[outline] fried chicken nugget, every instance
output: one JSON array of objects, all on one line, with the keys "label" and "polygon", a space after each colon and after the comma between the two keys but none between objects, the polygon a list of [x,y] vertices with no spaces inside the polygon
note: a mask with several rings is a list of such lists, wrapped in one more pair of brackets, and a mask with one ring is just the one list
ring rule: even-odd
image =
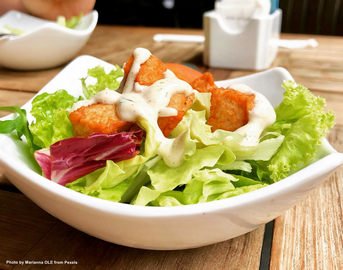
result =
[{"label": "fried chicken nugget", "polygon": [[230,89],[218,88],[213,88],[211,91],[211,101],[210,116],[208,120],[208,124],[212,126],[212,131],[219,129],[221,129],[229,131],[233,131],[244,125],[248,122],[249,118],[249,110],[253,109],[255,95],[242,93],[238,91]]},{"label": "fried chicken nugget", "polygon": [[111,134],[123,131],[129,130],[133,123],[121,121],[117,115],[115,105],[105,104],[100,104],[99,103],[86,106],[84,106],[70,113],[69,118],[72,124],[74,133],[77,136],[86,137],[92,134],[96,133],[100,133]]},{"label": "fried chicken nugget", "polygon": [[[115,105],[101,104],[93,104],[93,105],[82,107],[70,113],[69,117],[73,126],[74,134],[77,136],[87,136],[96,133],[103,133],[110,134],[123,131],[126,131],[133,127],[134,123],[123,121],[117,116]],[[172,96],[168,107],[175,108],[178,112],[177,116],[165,117],[161,117],[158,119],[158,123],[164,135],[167,137],[182,119],[185,113],[192,105],[194,101],[194,95],[186,96],[181,93]],[[167,69],[164,63],[154,55],[151,55],[147,61],[141,65],[140,70],[137,75],[135,81],[142,85],[150,85],[159,80],[164,78],[164,73]],[[131,54],[124,67],[125,76],[130,72],[134,59]]]},{"label": "fried chicken nugget", "polygon": [[[165,72],[167,68],[166,66],[160,59],[153,55],[151,55],[147,61],[140,66],[140,69],[134,81],[139,83],[139,84],[148,86],[159,80],[164,78],[164,72]],[[132,66],[134,60],[134,56],[132,54],[127,61],[124,66],[124,72],[126,77],[128,73],[129,73]]]},{"label": "fried chicken nugget", "polygon": [[[134,123],[123,121],[117,116],[115,105],[103,104],[98,103],[87,106],[84,106],[70,113],[69,118],[72,124],[74,133],[75,136],[86,137],[95,133],[100,133],[111,134],[129,130],[134,127]],[[172,131],[182,119],[185,113],[192,105],[194,101],[194,95],[186,96],[180,93],[174,95],[169,104],[168,107],[175,108],[178,112],[177,116],[160,117],[158,120],[158,125],[165,136],[169,136]]]},{"label": "fried chicken nugget", "polygon": [[[142,85],[151,85],[156,81],[164,78],[164,74],[167,68],[174,67],[174,71],[176,66],[178,67],[188,74],[188,78],[192,79],[199,76],[200,72],[180,64],[171,63],[165,64],[159,59],[155,56],[151,55],[147,61],[141,65],[140,70],[137,75],[135,81]],[[185,113],[192,105],[195,99],[194,95],[187,96],[184,94],[180,93],[178,94],[174,94],[171,98],[168,107],[175,108],[178,112],[177,116],[159,117],[158,122],[159,126],[165,136],[169,136],[171,132],[177,125],[182,119]],[[135,58],[131,55],[124,66],[124,70],[125,74],[129,73]],[[191,70],[192,75],[191,76],[189,70]]]},{"label": "fried chicken nugget", "polygon": [[187,96],[181,93],[177,93],[179,94],[174,94],[168,105],[168,107],[175,108],[178,112],[177,116],[159,117],[158,122],[158,124],[164,135],[164,136],[168,137],[172,131],[178,124],[182,119],[186,112],[192,105],[195,99],[195,98],[194,94]]},{"label": "fried chicken nugget", "polygon": [[206,72],[197,78],[193,81],[191,83],[192,88],[198,91],[203,93],[206,92],[210,92],[211,90],[212,89],[216,87],[215,83],[214,82],[213,76],[211,73],[207,72]]}]

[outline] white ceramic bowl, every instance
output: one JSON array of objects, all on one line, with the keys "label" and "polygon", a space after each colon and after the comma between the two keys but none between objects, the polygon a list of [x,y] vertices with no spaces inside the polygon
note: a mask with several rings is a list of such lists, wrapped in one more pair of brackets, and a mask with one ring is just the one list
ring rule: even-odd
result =
[{"label": "white ceramic bowl", "polygon": [[54,22],[31,16],[27,14],[16,11],[9,11],[0,18],[0,29],[7,25],[25,31],[22,35],[9,37],[0,39],[0,65],[8,68],[24,70],[44,69],[54,67],[65,63],[73,58],[77,53],[86,43],[96,26],[98,18],[98,13],[94,10],[82,18],[79,24],[76,28],[72,29],[62,26]]},{"label": "white ceramic bowl", "polygon": [[[281,181],[261,189],[239,196],[212,202],[194,205],[171,207],[144,207],[111,202],[81,194],[50,181],[33,171],[27,163],[18,146],[7,135],[0,135],[0,163],[11,182],[40,207],[59,219],[72,226],[91,235],[107,241],[136,248],[169,250],[174,249],[182,249],[202,246],[226,240],[244,234],[273,219],[295,204],[299,200],[305,197],[308,192],[322,182],[328,174],[343,163],[343,154],[336,152],[324,139],[325,156],[318,161]],[[85,76],[88,68],[98,65],[111,66],[111,65],[93,57],[87,56],[81,56],[72,62],[41,90],[51,92],[61,88],[66,89],[76,96],[82,91],[79,78]],[[286,79],[291,79],[291,75],[284,69],[278,68],[233,80],[217,82],[223,86],[233,83],[246,83],[256,90],[262,92],[275,105],[279,103],[282,97],[281,83]],[[31,104],[26,104],[25,108],[29,108]]]}]

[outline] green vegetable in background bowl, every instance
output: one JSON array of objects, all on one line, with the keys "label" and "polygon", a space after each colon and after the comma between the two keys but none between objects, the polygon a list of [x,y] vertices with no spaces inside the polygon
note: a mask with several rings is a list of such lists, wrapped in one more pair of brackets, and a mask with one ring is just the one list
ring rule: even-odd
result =
[{"label": "green vegetable in background bowl", "polygon": [[65,27],[72,29],[76,28],[80,22],[83,16],[81,13],[79,16],[72,16],[71,18],[67,19],[63,16],[58,16],[56,22],[58,24]]}]

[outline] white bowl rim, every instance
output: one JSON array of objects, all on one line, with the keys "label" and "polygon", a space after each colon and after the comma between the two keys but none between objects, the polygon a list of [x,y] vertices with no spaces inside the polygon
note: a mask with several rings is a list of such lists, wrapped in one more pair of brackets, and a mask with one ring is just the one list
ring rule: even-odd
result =
[{"label": "white bowl rim", "polygon": [[85,36],[91,33],[95,28],[97,24],[98,18],[98,13],[95,9],[82,16],[85,17],[91,17],[91,20],[86,29],[73,29],[60,25],[55,22],[36,17],[29,14],[14,10],[10,10],[1,16],[2,17],[12,13],[15,14],[20,14],[33,19],[33,20],[37,20],[42,21],[42,25],[31,31],[27,31],[20,35],[11,36],[3,40],[11,41],[15,41],[24,39],[32,35],[40,32],[46,30],[62,32],[63,34],[75,36]]}]

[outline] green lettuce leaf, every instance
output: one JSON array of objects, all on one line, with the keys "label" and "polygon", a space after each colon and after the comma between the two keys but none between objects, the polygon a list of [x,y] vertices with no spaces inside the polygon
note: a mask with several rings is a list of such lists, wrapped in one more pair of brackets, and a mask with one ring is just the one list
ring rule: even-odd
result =
[{"label": "green lettuce leaf", "polygon": [[266,134],[265,138],[261,138],[261,142],[256,146],[243,146],[240,142],[244,139],[240,134],[233,132],[218,129],[212,133],[210,126],[206,124],[206,111],[201,111],[189,110],[186,114],[183,119],[173,131],[171,135],[174,137],[178,135],[186,130],[190,130],[191,139],[195,140],[197,142],[198,148],[211,145],[224,145],[230,148],[236,157],[237,160],[269,160],[277,151],[283,141],[284,137],[280,132],[270,132]]},{"label": "green lettuce leaf", "polygon": [[35,120],[29,127],[33,137],[33,142],[41,148],[48,147],[52,144],[60,140],[73,136],[72,126],[68,116],[69,114],[67,110],[72,107],[72,106],[78,99],[72,96],[65,90],[59,90],[53,93],[42,93],[33,99],[31,113]]},{"label": "green lettuce leaf", "polygon": [[[187,189],[194,183],[198,182],[202,183],[202,192],[200,195],[198,202],[205,202],[210,201],[218,195],[231,190],[235,188],[231,181],[236,181],[235,177],[229,174],[225,173],[219,169],[207,169],[196,172],[193,176],[193,179],[185,189],[185,194],[190,193]],[[185,199],[186,203],[188,201],[186,197]],[[194,196],[191,193],[192,198]],[[193,188],[190,189],[193,190]]]},{"label": "green lettuce leaf", "polygon": [[138,119],[139,126],[143,129],[144,129],[146,134],[144,143],[140,150],[146,158],[150,158],[156,155],[158,149],[160,145],[159,141],[156,138],[157,134],[156,136],[157,131],[156,130],[146,119],[142,118]]},{"label": "green lettuce leaf", "polygon": [[270,138],[263,140],[256,146],[244,146],[240,144],[240,140],[233,140],[229,138],[225,139],[224,144],[228,146],[233,151],[236,156],[237,160],[263,160],[265,161],[270,159],[278,150],[280,146],[284,140],[284,136],[280,134],[276,137]]},{"label": "green lettuce leaf", "polygon": [[[108,74],[103,67],[99,66],[94,67],[89,69],[88,72],[88,76],[84,78],[81,78],[81,81],[83,89],[84,96],[88,99],[90,98],[100,91],[107,89],[114,90],[118,89],[118,88],[120,84],[120,80],[123,76],[123,71],[117,64],[114,69],[112,69]],[[92,78],[96,78],[96,83],[94,84],[87,84],[86,81],[88,77],[93,77]]]},{"label": "green lettuce leaf", "polygon": [[112,161],[107,161],[106,166],[97,170],[66,185],[69,188],[82,193],[96,197],[102,198],[106,198],[113,201],[120,201],[124,193],[126,192],[130,185],[131,180],[137,176],[146,160],[142,155],[138,155],[133,158],[128,160],[121,161],[116,163]]},{"label": "green lettuce leaf", "polygon": [[0,133],[7,134],[11,134],[16,136],[15,139],[19,141],[21,141],[23,136],[24,138],[25,136],[26,143],[29,150],[31,154],[33,154],[35,150],[39,149],[39,147],[34,143],[33,138],[33,137],[29,128],[29,127],[25,110],[15,106],[9,106],[5,107],[0,107],[0,111],[9,111],[14,113],[18,116],[13,119],[9,120],[4,120],[0,121]]},{"label": "green lettuce leaf", "polygon": [[224,171],[242,171],[246,172],[251,173],[252,169],[251,163],[244,161],[237,160],[230,163],[222,163],[216,164],[216,168],[218,168]]},{"label": "green lettuce leaf", "polygon": [[197,142],[198,147],[201,147],[218,144],[221,144],[224,139],[229,136],[235,136],[240,138],[239,135],[232,132],[221,130],[217,130],[214,132],[211,131],[211,126],[207,125],[206,115],[206,111],[202,110],[203,111],[197,111],[190,109],[185,115],[182,120],[172,132],[170,136],[175,137],[187,130],[190,130],[190,134],[191,138]]},{"label": "green lettuce leaf", "polygon": [[153,189],[149,187],[143,186],[142,186],[138,193],[136,198],[134,199],[132,203],[135,205],[139,205],[144,206],[148,205],[149,203],[155,200],[160,196],[161,192]]},{"label": "green lettuce leaf", "polygon": [[214,167],[220,160],[222,155],[226,162],[229,162],[229,158],[231,155],[231,162],[234,161],[234,157],[229,149],[221,145],[212,145],[197,150],[193,156],[187,157],[181,165],[175,168],[167,166],[163,160],[161,160],[154,166],[148,170],[148,174],[150,177],[152,186],[157,190],[163,192],[167,191],[172,190],[181,185],[186,184],[191,180],[193,173],[205,167]]},{"label": "green lettuce leaf", "polygon": [[215,169],[206,169],[200,170],[194,173],[191,180],[185,186],[183,190],[174,190],[163,192],[157,190],[150,186],[143,186],[138,193],[136,200],[133,201],[134,204],[139,205],[168,206],[175,206],[200,203],[236,196],[248,192],[267,186],[267,184],[259,182],[247,177],[225,173],[219,169],[213,168]]},{"label": "green lettuce leaf", "polygon": [[19,36],[20,35],[22,35],[26,32],[24,30],[16,27],[11,26],[13,25],[6,24],[4,25],[3,26],[1,30],[1,32],[7,33]]},{"label": "green lettuce leaf", "polygon": [[245,193],[267,186],[266,184],[259,182],[247,177],[225,173],[218,169],[213,169],[209,170],[204,170],[195,175],[190,184],[185,187],[184,193],[185,195],[184,200],[187,204],[192,203],[192,204],[196,203],[207,202],[231,197],[239,195]]},{"label": "green lettuce leaf", "polygon": [[220,194],[219,196],[214,199],[219,200],[236,196],[250,192],[264,187],[268,185],[264,183],[259,183],[261,184],[257,184],[248,186],[244,186],[238,187],[233,190]]},{"label": "green lettuce leaf", "polygon": [[211,98],[211,93],[207,93],[195,92],[195,101],[192,106],[192,109],[196,111],[201,111],[205,110],[206,112],[206,118],[208,118],[210,114]]},{"label": "green lettuce leaf", "polygon": [[150,180],[147,174],[147,170],[154,165],[161,159],[158,157],[148,160],[145,156],[138,155],[133,158],[128,160],[124,160],[116,163],[112,161],[107,161],[106,166],[103,168],[97,170],[66,185],[69,188],[84,194],[100,198],[118,202],[125,202],[129,203],[135,197],[142,186],[149,183]]},{"label": "green lettuce leaf", "polygon": [[190,138],[190,134],[189,129],[186,129],[179,134],[174,138],[166,139],[161,143],[159,142],[157,126],[152,125],[145,119],[139,119],[138,122],[141,127],[145,130],[146,134],[146,138],[141,151],[145,157],[150,158],[159,155],[165,162],[169,166],[175,167],[179,165],[183,161],[185,157],[193,155],[196,149],[196,142]]},{"label": "green lettuce leaf", "polygon": [[56,23],[62,26],[72,29],[76,28],[79,24],[83,16],[83,14],[81,14],[77,16],[73,16],[68,19],[65,18],[67,17],[62,16],[58,16],[56,20]]},{"label": "green lettuce leaf", "polygon": [[308,89],[291,81],[287,81],[282,85],[285,90],[283,102],[276,108],[277,121],[272,126],[268,128],[268,132],[277,132],[283,134],[285,138],[277,153],[267,162],[256,163],[258,176],[268,181],[273,182],[280,180],[305,167],[315,160],[322,138],[326,135],[328,131],[334,124],[334,115],[330,112],[325,112],[325,100],[312,94]]},{"label": "green lettuce leaf", "polygon": [[153,206],[161,206],[165,207],[178,206],[185,205],[182,203],[183,199],[183,193],[179,191],[170,191],[162,194],[155,200],[150,203]]}]

